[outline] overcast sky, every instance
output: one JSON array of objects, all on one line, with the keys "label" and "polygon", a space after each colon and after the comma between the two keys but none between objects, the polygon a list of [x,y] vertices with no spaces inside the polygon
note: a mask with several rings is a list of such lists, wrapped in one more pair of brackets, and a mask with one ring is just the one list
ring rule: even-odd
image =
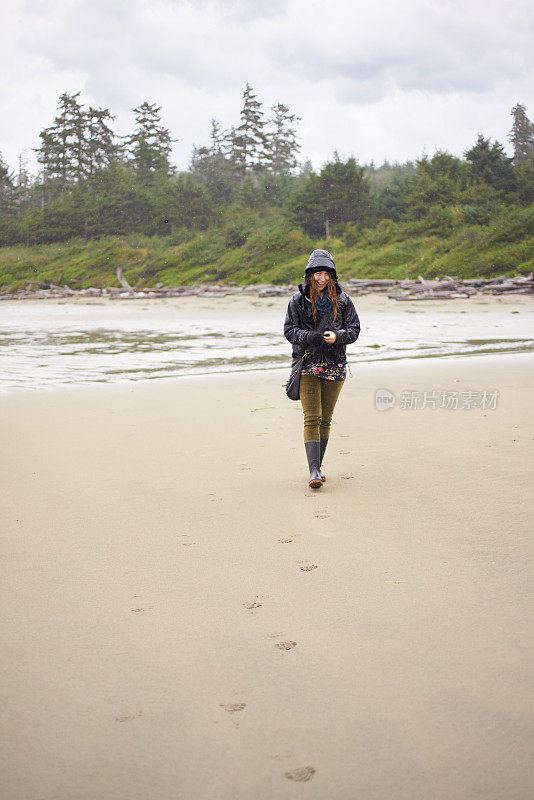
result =
[{"label": "overcast sky", "polygon": [[208,143],[210,118],[215,117],[226,127],[238,122],[244,86],[248,80],[267,112],[274,103],[283,102],[300,116],[301,159],[309,158],[317,169],[338,150],[342,157],[353,155],[362,163],[413,159],[441,148],[459,155],[475,141],[478,132],[507,144],[512,106],[520,101],[534,121],[534,4],[527,0],[324,0],[67,0],[3,0],[0,40],[0,152],[13,169],[19,154],[39,145],[38,132],[53,121],[59,93],[80,91],[84,103],[111,108],[116,132],[124,134],[133,130],[133,108],[144,100],[161,104],[163,121],[175,138],[174,161],[180,169],[188,166],[193,144]]}]

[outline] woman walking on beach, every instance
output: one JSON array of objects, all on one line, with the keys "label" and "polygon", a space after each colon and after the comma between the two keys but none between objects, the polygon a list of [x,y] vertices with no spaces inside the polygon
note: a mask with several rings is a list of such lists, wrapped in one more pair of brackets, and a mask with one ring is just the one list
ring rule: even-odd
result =
[{"label": "woman walking on beach", "polygon": [[289,303],[284,324],[284,334],[293,347],[293,364],[306,353],[302,366],[300,385],[300,396],[304,417],[304,441],[310,474],[309,487],[320,488],[326,479],[320,469],[328,442],[333,411],[346,376],[346,345],[357,340],[360,330],[360,323],[353,302],[338,284],[334,260],[327,250],[314,250],[311,254],[305,270],[304,281]]}]

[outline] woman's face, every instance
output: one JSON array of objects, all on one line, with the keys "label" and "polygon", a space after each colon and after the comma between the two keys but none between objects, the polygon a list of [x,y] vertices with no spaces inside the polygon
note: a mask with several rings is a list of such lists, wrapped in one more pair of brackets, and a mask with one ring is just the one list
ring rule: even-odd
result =
[{"label": "woman's face", "polygon": [[325,270],[321,271],[317,271],[312,274],[312,279],[316,281],[316,284],[320,290],[324,289],[330,279],[329,273]]}]

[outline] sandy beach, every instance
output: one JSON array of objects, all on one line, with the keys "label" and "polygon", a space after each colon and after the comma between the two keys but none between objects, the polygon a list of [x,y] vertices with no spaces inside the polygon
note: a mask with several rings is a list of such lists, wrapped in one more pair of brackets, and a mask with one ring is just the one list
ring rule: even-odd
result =
[{"label": "sandy beach", "polygon": [[[2,649],[1,800],[343,800],[530,800],[534,795],[532,764],[532,569],[534,355],[518,354],[376,362],[356,365],[341,394],[324,467],[328,482],[318,492],[307,489],[300,406],[284,396],[285,369],[6,395],[0,399],[2,444]],[[401,408],[378,412],[373,398],[380,387],[395,394],[433,392],[499,392],[495,408]]]}]

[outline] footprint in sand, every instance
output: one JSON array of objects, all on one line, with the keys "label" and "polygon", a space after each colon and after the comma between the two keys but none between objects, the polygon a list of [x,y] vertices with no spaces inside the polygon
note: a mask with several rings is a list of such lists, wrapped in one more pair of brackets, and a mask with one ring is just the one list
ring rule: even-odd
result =
[{"label": "footprint in sand", "polygon": [[277,760],[282,760],[287,758],[291,758],[295,757],[293,751],[287,750],[276,754],[272,756],[272,759]]},{"label": "footprint in sand", "polygon": [[285,777],[291,780],[298,782],[306,782],[310,780],[314,776],[316,771],[313,767],[309,766],[304,766],[285,773]]},{"label": "footprint in sand", "polygon": [[153,608],[153,606],[152,606],[144,608],[145,607],[136,607],[131,609],[132,612],[137,613],[143,612],[147,610],[152,610]]},{"label": "footprint in sand", "polygon": [[243,605],[245,608],[250,610],[258,608],[262,606],[262,604],[257,602],[250,602],[248,603],[244,603]]},{"label": "footprint in sand", "polygon": [[343,480],[349,480],[354,478],[354,476],[352,475],[342,475],[341,478]]},{"label": "footprint in sand", "polygon": [[331,516],[326,510],[322,510],[315,514],[315,517],[319,519],[325,519],[330,517]]},{"label": "footprint in sand", "polygon": [[317,569],[317,565],[305,565],[300,567],[300,569],[303,571],[311,571]]},{"label": "footprint in sand", "polygon": [[293,539],[289,538],[285,539],[278,539],[277,541],[280,543],[292,543],[293,541]]},{"label": "footprint in sand", "polygon": [[123,723],[124,722],[130,721],[139,717],[142,717],[143,713],[144,712],[140,711],[135,715],[124,715],[115,717],[115,721]]},{"label": "footprint in sand", "polygon": [[350,454],[351,451],[340,451],[340,453],[341,455],[345,455]]},{"label": "footprint in sand", "polygon": [[242,702],[236,702],[238,703],[222,704],[219,706],[229,713],[234,713],[242,710],[246,707],[246,703]]},{"label": "footprint in sand", "polygon": [[288,650],[292,649],[296,647],[297,643],[293,641],[286,641],[284,642],[280,642],[275,644],[275,648],[282,650]]}]

